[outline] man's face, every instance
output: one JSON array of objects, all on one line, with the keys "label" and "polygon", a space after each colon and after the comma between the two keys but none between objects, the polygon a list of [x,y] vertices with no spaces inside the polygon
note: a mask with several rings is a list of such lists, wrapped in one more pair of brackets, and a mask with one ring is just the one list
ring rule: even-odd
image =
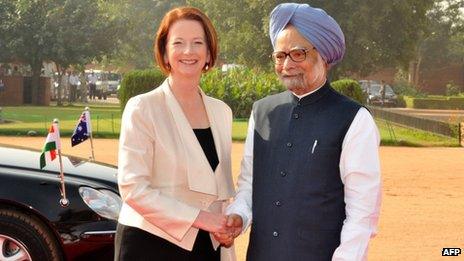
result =
[{"label": "man's face", "polygon": [[274,52],[283,52],[288,53],[293,50],[298,49],[306,49],[306,57],[303,61],[297,62],[293,61],[288,55],[282,63],[275,63],[275,70],[281,81],[288,89],[298,95],[301,95],[310,92],[325,83],[328,66],[311,43],[304,38],[297,30],[294,26],[290,25],[280,32],[276,40]]}]

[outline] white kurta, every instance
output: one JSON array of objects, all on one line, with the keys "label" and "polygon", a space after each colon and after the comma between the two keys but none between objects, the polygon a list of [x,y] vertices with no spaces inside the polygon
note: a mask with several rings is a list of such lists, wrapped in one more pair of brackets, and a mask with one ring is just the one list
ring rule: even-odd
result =
[{"label": "white kurta", "polygon": [[[344,185],[344,200],[346,204],[346,217],[341,233],[341,243],[335,251],[332,260],[366,260],[369,240],[376,235],[381,201],[381,183],[379,155],[378,151],[380,140],[379,132],[372,116],[363,106],[358,111],[347,132],[343,142],[339,165],[341,181]],[[249,123],[243,158],[241,164],[241,171],[238,181],[238,190],[233,203],[227,209],[226,214],[236,213],[240,215],[244,222],[244,231],[249,227],[252,221],[252,179],[253,153],[254,121],[252,112]]]}]

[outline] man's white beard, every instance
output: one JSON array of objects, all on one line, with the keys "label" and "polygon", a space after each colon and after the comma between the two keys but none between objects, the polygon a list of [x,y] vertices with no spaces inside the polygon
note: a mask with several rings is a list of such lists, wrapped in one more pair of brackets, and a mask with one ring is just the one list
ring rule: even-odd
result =
[{"label": "man's white beard", "polygon": [[304,91],[307,87],[305,83],[305,78],[304,74],[299,74],[295,77],[293,77],[290,79],[286,77],[281,77],[283,76],[279,75],[279,78],[283,85],[290,91],[295,92]]},{"label": "man's white beard", "polygon": [[290,78],[286,77],[283,77],[283,73],[278,75],[280,80],[285,87],[290,91],[297,93],[306,93],[316,88],[320,87],[319,84],[321,85],[325,82],[326,76],[326,71],[322,57],[318,53],[317,61],[314,65],[312,72],[311,79],[308,79],[306,74],[303,72],[298,73],[296,76]]}]

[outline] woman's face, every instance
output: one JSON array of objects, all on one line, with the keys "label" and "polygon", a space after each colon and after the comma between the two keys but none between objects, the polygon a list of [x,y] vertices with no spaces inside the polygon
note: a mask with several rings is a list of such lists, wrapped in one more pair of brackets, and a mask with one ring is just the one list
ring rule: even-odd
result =
[{"label": "woman's face", "polygon": [[200,77],[203,69],[206,63],[209,62],[210,58],[204,30],[200,22],[192,20],[187,20],[179,20],[171,25],[167,38],[166,46],[165,63],[169,64],[171,69],[171,75],[175,76],[191,78],[192,77]]}]

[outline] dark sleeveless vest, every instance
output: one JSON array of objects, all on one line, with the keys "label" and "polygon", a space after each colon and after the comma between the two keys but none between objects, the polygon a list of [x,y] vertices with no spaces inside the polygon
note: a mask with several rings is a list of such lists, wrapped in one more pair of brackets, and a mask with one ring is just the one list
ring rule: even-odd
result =
[{"label": "dark sleeveless vest", "polygon": [[253,162],[253,180],[252,203],[253,219],[247,256],[247,260],[257,261],[331,260],[334,251],[340,243],[340,234],[345,216],[344,189],[340,176],[339,165],[342,143],[346,133],[361,105],[335,91],[326,83],[322,88],[300,100],[288,91],[267,97],[256,102],[253,107],[253,116],[255,120]]}]

